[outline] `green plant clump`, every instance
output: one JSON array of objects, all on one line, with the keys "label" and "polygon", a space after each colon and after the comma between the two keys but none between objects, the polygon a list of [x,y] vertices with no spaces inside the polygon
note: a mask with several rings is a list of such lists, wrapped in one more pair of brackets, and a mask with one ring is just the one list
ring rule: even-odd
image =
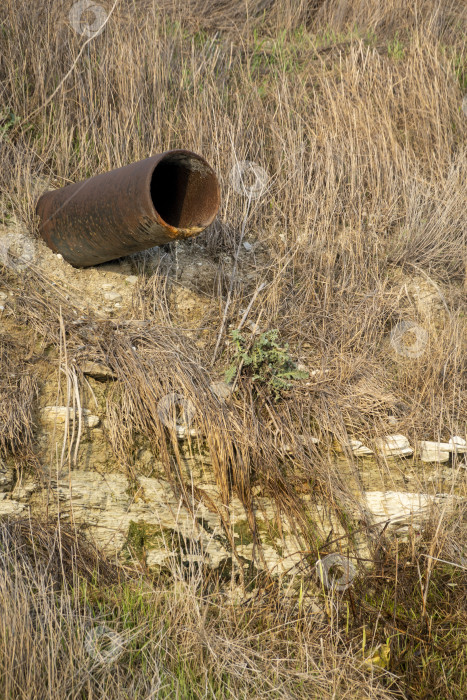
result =
[{"label": "green plant clump", "polygon": [[308,378],[308,373],[298,369],[296,364],[290,357],[288,344],[280,345],[278,341],[278,329],[273,329],[263,333],[255,340],[247,339],[237,330],[230,332],[235,349],[235,353],[231,364],[227,370],[225,376],[227,382],[233,381],[234,377],[241,375],[250,377],[253,382],[268,388],[273,394],[276,401],[280,399],[285,391],[290,389],[292,381]]},{"label": "green plant clump", "polygon": [[20,121],[19,117],[14,114],[11,110],[0,111],[0,137],[5,136],[8,132],[13,126]]}]

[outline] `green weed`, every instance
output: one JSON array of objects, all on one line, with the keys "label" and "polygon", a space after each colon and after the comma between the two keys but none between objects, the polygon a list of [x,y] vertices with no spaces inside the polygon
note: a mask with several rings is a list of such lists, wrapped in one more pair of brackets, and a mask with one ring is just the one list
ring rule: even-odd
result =
[{"label": "green weed", "polygon": [[280,345],[278,341],[278,330],[274,329],[263,333],[256,339],[248,340],[237,330],[232,331],[231,335],[235,351],[233,360],[226,372],[225,377],[227,382],[231,382],[234,378],[241,375],[249,377],[253,383],[268,388],[272,393],[276,401],[280,399],[286,391],[290,389],[293,381],[308,378],[308,373],[298,369],[296,364],[290,357],[288,344]]}]

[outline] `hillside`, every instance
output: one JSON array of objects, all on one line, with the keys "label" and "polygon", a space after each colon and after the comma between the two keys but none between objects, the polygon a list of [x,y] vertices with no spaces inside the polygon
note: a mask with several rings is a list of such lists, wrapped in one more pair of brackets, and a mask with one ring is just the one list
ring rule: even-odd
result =
[{"label": "hillside", "polygon": [[[467,439],[467,118],[466,7],[455,1],[339,0],[156,1],[64,4],[5,0],[0,11],[0,694],[6,698],[464,698],[466,685]],[[222,200],[216,220],[200,235],[86,268],[74,268],[44,244],[35,207],[41,194],[168,150],[184,148],[202,155],[217,172]],[[329,578],[318,567],[328,561]]]}]

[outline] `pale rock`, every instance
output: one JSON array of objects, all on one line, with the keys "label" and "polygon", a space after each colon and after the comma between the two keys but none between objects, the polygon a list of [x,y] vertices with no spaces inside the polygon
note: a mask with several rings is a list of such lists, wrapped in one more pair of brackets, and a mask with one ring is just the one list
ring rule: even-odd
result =
[{"label": "pale rock", "polygon": [[121,303],[122,301],[122,296],[118,292],[114,292],[110,291],[111,292],[106,292],[104,295],[104,300],[116,303]]},{"label": "pale rock", "polygon": [[32,480],[27,481],[20,481],[14,488],[12,492],[12,497],[17,501],[26,502],[30,499],[32,494],[36,492],[39,488],[39,484]]},{"label": "pale rock", "polygon": [[448,442],[428,441],[420,441],[419,445],[427,449],[436,450],[446,452],[460,452],[462,453],[467,451],[467,447],[461,443],[453,442],[451,438]]},{"label": "pale rock", "polygon": [[14,473],[12,469],[5,468],[1,467],[0,470],[0,491],[8,491],[14,482]]},{"label": "pale rock", "polygon": [[232,393],[232,386],[224,381],[217,381],[219,382],[214,382],[210,385],[210,389],[214,395],[216,395],[218,399],[224,400],[228,399]]},{"label": "pale rock", "polygon": [[177,558],[177,552],[171,552],[163,551],[152,549],[154,550],[149,550],[146,556],[146,563],[149,569],[153,569],[161,567],[165,567],[169,568],[173,565]]},{"label": "pale rock", "polygon": [[434,496],[422,493],[382,491],[365,492],[365,501],[369,512],[379,524],[384,525],[388,522],[390,526],[402,527],[406,529],[410,526],[420,529],[423,521],[428,515],[432,505],[436,504],[449,507],[452,511],[459,500],[454,496],[443,494]]},{"label": "pale rock", "polygon": [[137,457],[138,463],[146,467],[152,467],[155,462],[155,458],[152,452],[148,449],[144,449],[139,450]]},{"label": "pale rock", "polygon": [[349,443],[350,447],[353,453],[357,456],[371,455],[374,452],[370,448],[366,447],[362,442],[356,439],[350,438]]},{"label": "pale rock", "polygon": [[[261,548],[262,552],[262,558],[260,555],[259,546],[255,547],[256,555],[256,566],[261,569],[265,568],[273,574],[292,574],[297,572],[297,566],[303,561],[304,554],[296,551],[286,556],[280,554],[271,546],[263,543]],[[254,544],[251,543],[246,545],[238,545],[236,548],[238,554],[245,559],[252,560],[253,556]]]},{"label": "pale rock", "polygon": [[215,502],[221,502],[221,495],[220,490],[216,483],[212,483],[203,483],[199,489],[201,493],[205,493],[209,499],[211,499]]},{"label": "pale rock", "polygon": [[[64,424],[68,418],[69,421],[79,421],[79,412],[71,407],[61,406],[47,406],[41,410],[41,414],[44,421],[50,423]],[[91,414],[90,409],[82,409],[82,422],[85,427],[94,428],[98,426],[100,422],[100,420],[98,416]]]},{"label": "pale rock", "polygon": [[236,548],[237,554],[242,557],[246,559],[251,559],[253,555],[254,544],[250,543],[251,544],[242,545],[238,545]]},{"label": "pale rock", "polygon": [[113,289],[114,285],[110,283],[106,283],[102,285],[102,289],[105,291],[108,291]]},{"label": "pale rock", "polygon": [[441,463],[449,461],[451,446],[447,443],[443,443],[432,441],[420,441],[418,445],[419,449],[419,456],[422,462],[429,463]]},{"label": "pale rock", "polygon": [[[267,570],[274,574],[292,574],[297,572],[297,568],[302,561],[304,555],[300,552],[296,552],[287,556],[281,555],[271,546],[263,544],[262,548]],[[258,567],[263,568],[259,562]],[[257,557],[258,562],[262,561]]]},{"label": "pale rock", "polygon": [[138,281],[138,277],[135,275],[131,275],[125,278],[125,282],[130,285],[135,285]]},{"label": "pale rock", "polygon": [[216,569],[222,564],[226,562],[230,557],[229,553],[220,543],[216,541],[211,538],[211,539],[205,542],[204,548],[204,552],[208,555],[210,564],[212,568]]},{"label": "pale rock", "polygon": [[465,440],[459,436],[455,436],[447,442],[429,441],[420,441],[419,444],[420,457],[423,462],[447,462],[451,453],[458,454],[463,454],[467,452],[467,446]]},{"label": "pale rock", "polygon": [[451,451],[459,453],[463,453],[467,452],[467,441],[463,438],[459,436],[454,436],[447,442],[451,447]]},{"label": "pale rock", "polygon": [[[233,560],[228,540],[223,529],[219,511],[235,531],[236,524],[244,527],[246,520],[245,509],[238,497],[232,497],[228,504],[222,505],[218,488],[214,485],[203,484],[203,490],[210,495],[219,512],[207,501],[193,503],[194,511],[186,507],[167,480],[150,477],[139,477],[137,484],[130,483],[125,474],[116,472],[101,474],[94,470],[74,469],[53,480],[45,488],[31,478],[16,485],[11,494],[0,494],[0,513],[20,513],[26,508],[30,508],[33,515],[47,507],[50,515],[74,521],[78,526],[85,525],[90,536],[109,553],[116,554],[123,550],[131,522],[154,526],[155,536],[154,543],[148,542],[146,555],[149,568],[177,565],[187,557],[179,551],[180,537],[186,541],[189,552],[213,568]],[[397,529],[415,524],[420,527],[428,515],[431,503],[452,505],[460,500],[453,497],[436,497],[425,494],[388,492],[368,492],[365,496],[365,506],[369,517]],[[273,575],[297,572],[305,554],[293,534],[293,525],[283,513],[281,519],[281,537],[262,545],[263,562],[259,550],[255,551],[257,568],[267,567]],[[258,496],[255,500],[258,525],[267,532],[269,524],[278,518],[277,506],[271,498]],[[335,526],[328,517],[325,505],[312,503],[311,496],[304,495],[304,501],[326,530]],[[237,552],[250,562],[253,553],[253,544],[237,546]]]},{"label": "pale rock", "polygon": [[83,374],[90,376],[97,380],[116,379],[117,375],[106,365],[102,363],[90,361],[86,361],[80,364],[80,368]]},{"label": "pale rock", "polygon": [[425,463],[435,463],[439,464],[448,462],[450,458],[450,453],[436,450],[430,450],[421,448],[419,456],[420,460]]},{"label": "pale rock", "polygon": [[26,509],[26,505],[13,500],[0,499],[0,516],[11,515],[19,515]]},{"label": "pale rock", "polygon": [[410,446],[408,439],[404,435],[398,434],[385,436],[376,440],[377,452],[386,457],[408,456],[413,454],[413,450]]}]

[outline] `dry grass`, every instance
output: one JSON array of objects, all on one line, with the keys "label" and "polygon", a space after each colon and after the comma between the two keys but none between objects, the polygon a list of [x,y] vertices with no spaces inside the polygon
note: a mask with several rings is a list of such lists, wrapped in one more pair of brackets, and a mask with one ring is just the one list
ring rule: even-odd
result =
[{"label": "dry grass", "polygon": [[[329,636],[328,629],[309,608],[306,601],[297,608],[296,602],[265,597],[259,603],[234,606],[217,592],[201,593],[199,572],[173,569],[170,587],[164,579],[152,582],[127,577],[122,571],[116,579],[111,565],[100,554],[98,571],[90,580],[88,564],[95,555],[86,542],[63,526],[54,529],[33,521],[16,523],[3,523],[0,528],[0,685],[3,698],[156,698],[207,698],[292,697],[329,698],[333,697],[386,699],[390,697],[367,672],[364,664],[352,656],[350,644],[337,628]],[[58,553],[57,566],[50,566]]]},{"label": "dry grass", "polygon": [[32,453],[34,421],[34,409],[37,396],[37,384],[34,374],[31,370],[33,364],[27,348],[19,342],[15,342],[3,332],[0,336],[0,364],[2,368],[2,376],[0,382],[0,459],[5,460],[11,453],[20,461],[29,459]]},{"label": "dry grass", "polygon": [[[445,522],[452,534],[449,538],[427,532],[423,539],[381,549],[375,567],[358,580],[350,594],[317,593],[311,577],[290,582],[289,595],[274,585],[258,588],[253,595],[235,603],[211,581],[208,587],[201,568],[173,565],[171,572],[151,578],[115,566],[70,527],[31,520],[4,521],[0,526],[0,686],[3,698],[209,698],[326,698],[371,699],[445,697],[462,699],[466,681],[465,630],[467,615],[465,591],[466,571],[459,564],[459,541],[465,543],[465,512],[458,512],[455,522]],[[377,662],[383,647],[390,651],[390,673],[367,661]],[[290,595],[299,584],[301,593]]]},{"label": "dry grass", "polygon": [[[84,40],[70,29],[61,1],[42,6],[21,0],[6,0],[0,9],[0,215],[5,223],[18,222],[28,231],[37,231],[34,209],[38,193],[48,186],[61,186],[170,148],[185,147],[201,153],[217,170],[222,184],[222,207],[217,222],[198,239],[167,249],[158,266],[150,253],[133,258],[141,277],[131,315],[114,323],[89,311],[79,289],[54,287],[39,266],[1,271],[2,288],[15,291],[15,328],[31,330],[24,352],[3,333],[1,350],[0,443],[3,458],[11,451],[24,462],[34,456],[33,433],[36,384],[31,352],[39,342],[70,379],[85,345],[87,357],[107,363],[120,379],[108,401],[109,437],[122,468],[133,474],[136,436],[146,437],[189,507],[194,507],[182,470],[178,441],[161,423],[156,409],[161,398],[172,391],[186,395],[196,407],[197,423],[207,443],[192,440],[192,450],[209,448],[223,501],[235,490],[243,502],[255,535],[253,483],[275,498],[278,510],[294,517],[305,547],[316,556],[327,533],[310,527],[300,494],[304,483],[346,523],[346,508],[359,502],[329,457],[333,438],[344,442],[349,434],[368,441],[392,431],[388,416],[396,417],[408,438],[443,439],[467,433],[466,353],[466,117],[460,106],[467,88],[465,10],[460,2],[360,0],[356,2],[271,0],[232,2],[118,2],[105,30],[80,52]],[[251,300],[248,319],[262,330],[277,328],[294,358],[323,372],[295,384],[279,403],[265,390],[256,395],[247,376],[239,378],[233,401],[220,403],[208,387],[229,365],[228,330],[238,326]],[[186,328],[179,325],[167,299],[179,283],[178,246],[195,255],[202,249],[217,267],[211,284],[199,290],[210,303],[200,326]],[[264,195],[249,202],[231,187],[230,169],[241,160],[256,161],[269,175]],[[400,320],[414,321],[428,330],[427,346],[419,358],[399,357],[390,346],[390,332]],[[409,286],[415,277],[433,291],[441,309],[430,320],[417,303]],[[241,663],[261,674],[263,665],[241,650],[228,672],[236,684]],[[294,681],[277,681],[277,698],[298,694]],[[109,697],[119,697],[115,678],[110,673],[101,681]],[[48,588],[42,579],[31,587],[25,582],[19,605],[28,605],[34,586]],[[49,681],[54,688],[64,668],[51,665]],[[333,679],[328,696],[349,697]],[[94,682],[86,671],[76,696]],[[327,697],[319,682],[307,697]],[[356,682],[356,697],[376,697]],[[308,669],[316,649],[312,644],[301,669]],[[327,450],[317,451],[310,437],[319,436]],[[211,647],[224,654],[226,639]],[[138,690],[140,697],[151,697],[149,686]],[[246,238],[254,247],[248,254],[242,244]],[[129,678],[122,685],[135,698]],[[230,696],[243,697],[240,685]],[[340,646],[335,636],[325,643]],[[16,363],[18,377],[9,378]]]}]

